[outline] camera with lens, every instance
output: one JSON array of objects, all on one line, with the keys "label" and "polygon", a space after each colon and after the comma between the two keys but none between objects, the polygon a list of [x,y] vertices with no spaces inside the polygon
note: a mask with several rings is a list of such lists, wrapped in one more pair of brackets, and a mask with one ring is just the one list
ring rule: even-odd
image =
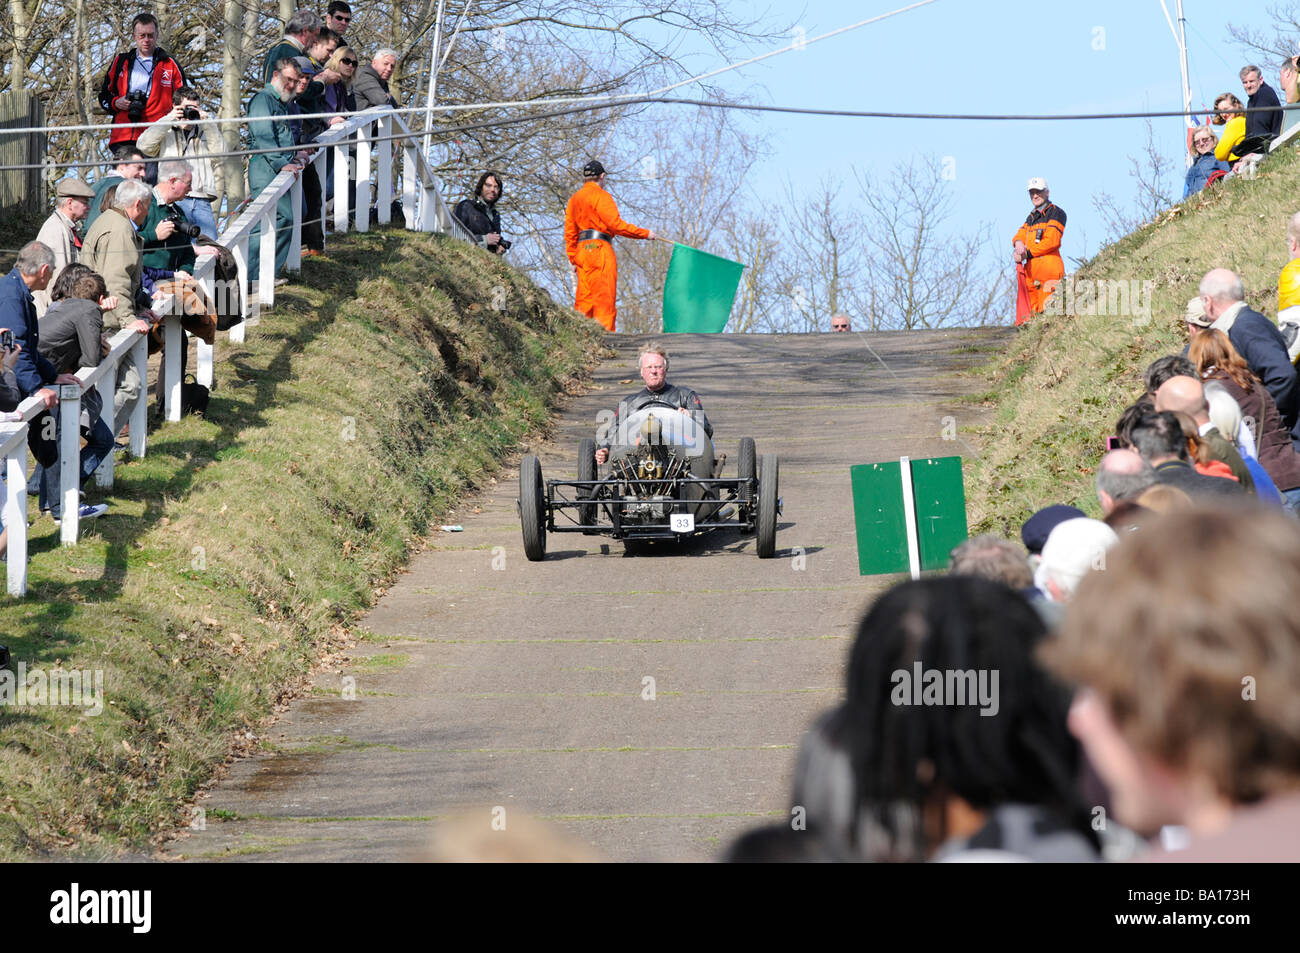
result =
[{"label": "camera with lens", "polygon": [[502,238],[497,243],[487,246],[488,251],[496,252],[498,248],[503,252],[508,251],[512,244],[509,240]]},{"label": "camera with lens", "polygon": [[200,111],[196,108],[191,106],[192,107],[185,107],[183,113],[184,120],[191,122],[195,122],[201,119]]},{"label": "camera with lens", "polygon": [[128,91],[125,97],[128,101],[127,113],[130,123],[138,123],[143,121],[147,100],[147,94],[143,91]]},{"label": "camera with lens", "polygon": [[172,221],[176,227],[176,233],[180,234],[192,240],[196,238],[202,233],[199,225],[190,222],[178,213],[174,212],[168,215],[167,220]]}]

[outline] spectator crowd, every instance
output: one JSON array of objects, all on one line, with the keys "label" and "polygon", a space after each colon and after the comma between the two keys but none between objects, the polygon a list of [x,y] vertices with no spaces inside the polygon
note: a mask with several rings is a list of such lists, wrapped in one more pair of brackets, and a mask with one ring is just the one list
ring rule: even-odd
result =
[{"label": "spectator crowd", "polygon": [[[78,384],[74,371],[98,365],[109,349],[109,340],[125,328],[150,337],[150,353],[162,347],[161,318],[153,306],[166,295],[182,303],[184,329],[210,343],[219,321],[241,311],[237,295],[210,301],[192,276],[199,255],[216,255],[229,272],[234,266],[227,250],[218,245],[218,203],[225,192],[222,137],[181,63],[158,43],[159,23],[152,13],[139,13],[130,22],[130,48],[113,56],[99,86],[98,102],[113,124],[108,140],[112,168],[88,182],[70,175],[55,186],[56,206],[0,285],[0,331],[12,332],[13,346],[3,351],[0,412],[15,421],[17,404],[36,394],[57,421],[58,385]],[[356,208],[353,170],[335,168],[335,150],[327,149],[323,181],[312,161],[318,136],[357,110],[399,103],[390,84],[399,57],[394,49],[378,49],[365,64],[345,38],[353,17],[349,3],[331,0],[324,16],[300,9],[287,20],[283,36],[265,52],[260,73],[264,84],[248,101],[248,195],[252,201],[284,169],[302,176],[303,257],[323,255],[326,222],[332,220],[335,185],[346,191],[349,210]],[[118,363],[113,407],[101,406],[94,388],[82,393],[82,482],[87,481],[124,432],[146,385],[132,360]],[[41,511],[60,519],[58,427],[32,420],[30,445],[37,464],[28,491],[39,495]],[[286,266],[294,217],[292,192],[276,204],[275,272]],[[249,278],[281,281],[285,279],[259,275],[260,255],[253,253],[248,263]],[[104,504],[81,504],[79,517],[94,518],[108,510]],[[257,249],[258,227],[249,240]]]},{"label": "spectator crowd", "polygon": [[[989,534],[970,538],[952,552],[948,574],[898,584],[878,598],[861,621],[849,656],[842,702],[815,721],[800,746],[790,798],[790,820],[745,833],[725,853],[729,861],[1198,861],[1300,861],[1300,586],[1300,384],[1285,337],[1273,321],[1247,306],[1241,278],[1225,268],[1207,271],[1184,314],[1188,346],[1147,366],[1142,391],[1119,415],[1094,477],[1099,520],[1064,502],[1042,507],[1023,524],[1018,541]],[[1287,228],[1300,248],[1300,212]]]},{"label": "spectator crowd", "polygon": [[[1188,132],[1190,163],[1185,178],[1184,199],[1202,190],[1206,185],[1219,179],[1236,175],[1248,175],[1267,154],[1273,143],[1300,122],[1300,96],[1298,56],[1289,56],[1282,61],[1278,69],[1278,83],[1281,94],[1266,82],[1261,68],[1253,64],[1243,67],[1238,74],[1247,99],[1244,107],[1240,98],[1229,91],[1215,98],[1212,113],[1205,123],[1193,125]],[[1220,127],[1222,131],[1216,136],[1214,127]]]}]

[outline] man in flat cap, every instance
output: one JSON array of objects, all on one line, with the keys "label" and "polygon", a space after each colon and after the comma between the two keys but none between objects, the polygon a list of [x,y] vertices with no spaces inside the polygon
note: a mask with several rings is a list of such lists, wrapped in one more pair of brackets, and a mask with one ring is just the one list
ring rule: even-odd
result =
[{"label": "man in flat cap", "polygon": [[616,311],[617,263],[612,242],[615,236],[655,240],[655,232],[626,223],[621,218],[614,200],[604,189],[605,170],[601,162],[592,160],[583,167],[584,186],[570,198],[566,208],[565,225],[566,253],[575,270],[577,282],[575,309],[599,322],[608,331],[615,331]]},{"label": "man in flat cap", "polygon": [[[82,241],[76,226],[89,215],[91,199],[95,196],[93,189],[75,177],[62,179],[56,190],[57,206],[39,230],[37,240],[53,251],[55,260],[50,285],[65,266],[78,260]],[[47,289],[33,292],[38,317],[43,316],[51,301]]]}]

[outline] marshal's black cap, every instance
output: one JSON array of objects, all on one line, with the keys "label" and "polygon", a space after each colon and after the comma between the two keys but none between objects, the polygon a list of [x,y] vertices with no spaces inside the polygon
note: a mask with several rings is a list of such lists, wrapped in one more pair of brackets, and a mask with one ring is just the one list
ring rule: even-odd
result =
[{"label": "marshal's black cap", "polygon": [[605,174],[605,169],[599,161],[593,160],[587,163],[583,168],[583,176],[589,178],[597,178],[601,175]]}]

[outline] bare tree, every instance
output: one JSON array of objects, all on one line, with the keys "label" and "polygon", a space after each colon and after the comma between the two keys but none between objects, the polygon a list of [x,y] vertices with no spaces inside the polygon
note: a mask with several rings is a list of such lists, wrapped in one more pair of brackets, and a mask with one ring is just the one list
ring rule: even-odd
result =
[{"label": "bare tree", "polygon": [[762,329],[801,332],[829,330],[829,317],[849,305],[863,272],[861,215],[857,206],[842,200],[843,183],[831,175],[819,183],[815,193],[807,195],[798,192],[793,183],[787,181],[784,193],[784,206],[780,215],[780,248],[771,266],[773,274],[771,285],[779,300],[768,313]]},{"label": "bare tree", "polygon": [[1237,43],[1248,56],[1259,55],[1266,61],[1258,64],[1265,69],[1286,57],[1297,54],[1297,38],[1300,34],[1300,2],[1271,3],[1265,9],[1271,21],[1270,27],[1263,28],[1234,24],[1228,24],[1228,36]]},{"label": "bare tree", "polygon": [[1129,176],[1134,183],[1135,195],[1128,205],[1122,204],[1107,192],[1099,192],[1093,199],[1093,206],[1101,215],[1107,230],[1106,243],[1113,242],[1152,221],[1162,212],[1171,207],[1176,200],[1176,177],[1170,182],[1171,161],[1161,154],[1155,135],[1153,123],[1149,118],[1146,122],[1147,135],[1143,151],[1139,157],[1129,156],[1130,169]]},{"label": "bare tree", "polygon": [[864,211],[865,273],[857,299],[857,309],[868,329],[929,329],[997,323],[1003,318],[997,307],[1007,294],[1006,270],[996,267],[991,225],[982,224],[967,232],[953,231],[954,199],[944,165],[931,155],[900,164],[884,177],[858,176],[859,196]]}]

